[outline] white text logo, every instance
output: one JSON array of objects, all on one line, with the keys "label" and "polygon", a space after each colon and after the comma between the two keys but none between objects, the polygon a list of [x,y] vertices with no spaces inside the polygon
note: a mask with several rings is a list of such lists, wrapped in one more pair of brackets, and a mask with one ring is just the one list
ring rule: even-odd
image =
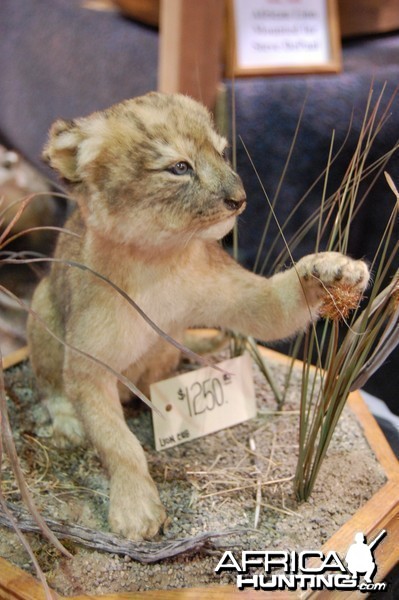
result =
[{"label": "white text logo", "polygon": [[273,551],[266,550],[256,551],[243,551],[240,558],[236,557],[232,551],[226,551],[215,569],[215,573],[230,572],[237,572],[237,587],[241,590],[248,588],[259,590],[323,590],[346,590],[357,589],[363,592],[378,591],[385,591],[387,586],[385,582],[374,583],[373,578],[377,570],[377,566],[372,551],[387,533],[383,530],[367,545],[365,534],[358,532],[354,537],[354,541],[348,549],[344,560],[337,552],[331,551],[326,554],[320,551],[306,550],[301,552]]}]

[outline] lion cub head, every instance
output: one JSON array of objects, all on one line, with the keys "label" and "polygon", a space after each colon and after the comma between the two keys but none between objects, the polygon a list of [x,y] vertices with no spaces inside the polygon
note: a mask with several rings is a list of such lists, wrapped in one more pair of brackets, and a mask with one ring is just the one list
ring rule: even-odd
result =
[{"label": "lion cub head", "polygon": [[245,193],[240,179],[225,159],[226,140],[215,131],[211,117],[205,107],[187,96],[151,93],[144,96],[122,102],[104,111],[71,121],[57,120],[52,127],[43,156],[72,186],[87,226],[126,243],[161,245],[168,241],[186,240],[194,236],[218,240],[231,229],[237,216],[245,207]]}]

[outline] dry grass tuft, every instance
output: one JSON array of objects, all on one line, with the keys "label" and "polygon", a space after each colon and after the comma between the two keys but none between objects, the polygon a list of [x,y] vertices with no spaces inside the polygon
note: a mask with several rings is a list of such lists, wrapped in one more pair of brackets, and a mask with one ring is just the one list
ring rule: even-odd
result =
[{"label": "dry grass tuft", "polygon": [[346,321],[349,317],[353,310],[357,309],[362,296],[354,290],[352,286],[341,284],[341,285],[332,287],[327,291],[320,313],[321,317],[335,321]]}]

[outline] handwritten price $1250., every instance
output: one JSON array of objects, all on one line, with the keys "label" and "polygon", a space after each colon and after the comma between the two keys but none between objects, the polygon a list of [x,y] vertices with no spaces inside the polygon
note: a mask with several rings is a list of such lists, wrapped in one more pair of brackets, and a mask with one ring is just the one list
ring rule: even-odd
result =
[{"label": "handwritten price $1250.", "polygon": [[203,414],[207,411],[213,411],[215,408],[223,406],[228,400],[225,396],[223,385],[229,384],[231,381],[230,375],[223,375],[223,383],[216,377],[206,379],[202,381],[196,381],[189,386],[178,389],[177,396],[180,401],[185,401],[187,406],[188,412],[191,417]]}]

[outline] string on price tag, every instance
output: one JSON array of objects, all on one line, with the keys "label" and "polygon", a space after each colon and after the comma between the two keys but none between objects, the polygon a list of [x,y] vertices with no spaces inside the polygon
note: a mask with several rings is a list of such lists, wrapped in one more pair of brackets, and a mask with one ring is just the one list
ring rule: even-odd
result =
[{"label": "string on price tag", "polygon": [[219,371],[211,367],[207,367],[152,384],[150,388],[151,400],[160,413],[152,412],[156,450],[162,450],[240,423],[256,416],[256,405],[251,360],[248,354],[218,363]]}]

